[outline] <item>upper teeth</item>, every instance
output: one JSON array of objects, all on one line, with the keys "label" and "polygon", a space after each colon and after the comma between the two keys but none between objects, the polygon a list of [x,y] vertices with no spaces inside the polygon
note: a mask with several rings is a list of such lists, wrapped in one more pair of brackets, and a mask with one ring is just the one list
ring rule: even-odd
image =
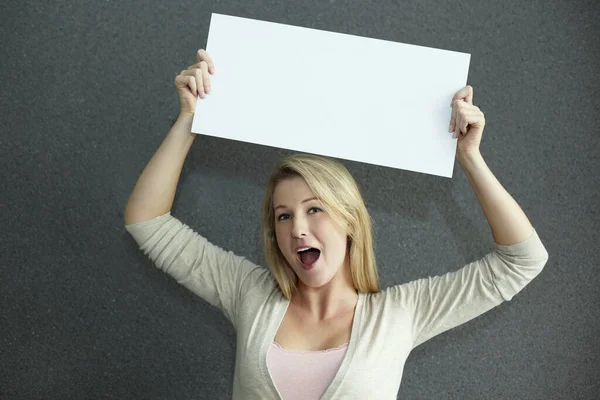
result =
[{"label": "upper teeth", "polygon": [[304,251],[309,249],[312,247],[308,247],[304,248],[298,249],[298,252]]}]

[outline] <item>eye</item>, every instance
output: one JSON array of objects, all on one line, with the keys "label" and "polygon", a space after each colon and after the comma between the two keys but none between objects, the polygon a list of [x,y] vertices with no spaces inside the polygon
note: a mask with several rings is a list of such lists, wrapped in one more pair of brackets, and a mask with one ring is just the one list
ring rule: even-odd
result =
[{"label": "eye", "polygon": [[282,220],[282,217],[285,216],[289,216],[289,214],[288,214],[283,213],[279,215],[277,219],[280,220]]},{"label": "eye", "polygon": [[[281,218],[284,217],[289,217],[289,214],[285,213],[281,213],[276,219],[280,221],[286,219],[288,218]],[[313,210],[316,210],[320,212],[323,210],[317,207],[311,207],[309,210],[309,212]]]}]

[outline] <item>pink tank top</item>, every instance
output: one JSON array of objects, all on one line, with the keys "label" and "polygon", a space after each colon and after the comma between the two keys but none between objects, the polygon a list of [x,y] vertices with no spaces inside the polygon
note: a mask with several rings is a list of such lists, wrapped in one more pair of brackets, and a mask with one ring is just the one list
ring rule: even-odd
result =
[{"label": "pink tank top", "polygon": [[318,351],[288,350],[280,346],[277,342],[273,341],[268,351],[267,362],[270,374],[279,392],[284,400],[309,399],[319,399],[323,395],[335,376],[345,356],[349,342],[335,348]]}]

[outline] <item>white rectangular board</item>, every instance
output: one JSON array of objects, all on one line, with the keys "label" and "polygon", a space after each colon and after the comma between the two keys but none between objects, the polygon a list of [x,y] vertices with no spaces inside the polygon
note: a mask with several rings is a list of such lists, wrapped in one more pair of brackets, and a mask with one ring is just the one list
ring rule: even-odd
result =
[{"label": "white rectangular board", "polygon": [[470,54],[244,18],[212,13],[206,50],[215,63],[215,74],[210,76],[211,92],[205,99],[198,98],[192,128],[194,133],[401,169],[452,178],[457,140],[448,131],[451,115],[451,100],[455,93],[466,85]]}]

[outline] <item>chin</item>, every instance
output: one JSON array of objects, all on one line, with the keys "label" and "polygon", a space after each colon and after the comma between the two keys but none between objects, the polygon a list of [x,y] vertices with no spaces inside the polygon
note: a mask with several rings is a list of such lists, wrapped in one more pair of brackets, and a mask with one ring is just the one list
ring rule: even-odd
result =
[{"label": "chin", "polygon": [[299,280],[300,281],[306,286],[312,288],[318,288],[326,285],[330,283],[335,276],[335,274],[331,276],[327,277],[313,277],[313,279],[304,279],[300,278],[303,274],[298,274]]}]

